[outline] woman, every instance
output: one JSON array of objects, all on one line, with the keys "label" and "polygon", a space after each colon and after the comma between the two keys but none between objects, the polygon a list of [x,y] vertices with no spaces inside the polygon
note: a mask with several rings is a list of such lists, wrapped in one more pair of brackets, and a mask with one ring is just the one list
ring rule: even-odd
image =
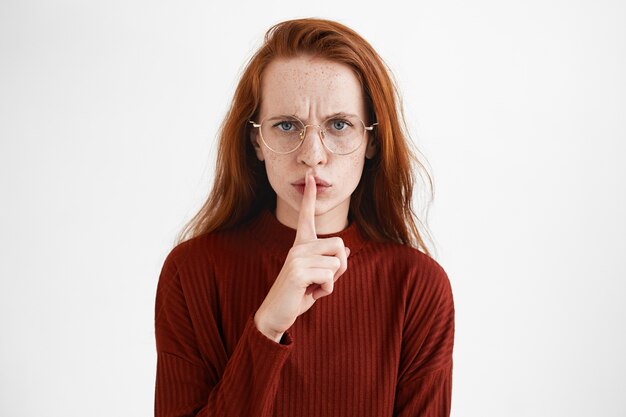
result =
[{"label": "woman", "polygon": [[210,197],[182,234],[178,245],[167,256],[158,282],[155,317],[157,361],[155,416],[448,416],[450,412],[454,326],[454,305],[449,281],[443,269],[430,257],[412,214],[413,156],[402,130],[395,89],[383,63],[371,46],[354,31],[336,22],[316,19],[300,19],[277,24],[267,32],[264,44],[250,60],[237,87],[234,100],[221,129],[216,178]]}]

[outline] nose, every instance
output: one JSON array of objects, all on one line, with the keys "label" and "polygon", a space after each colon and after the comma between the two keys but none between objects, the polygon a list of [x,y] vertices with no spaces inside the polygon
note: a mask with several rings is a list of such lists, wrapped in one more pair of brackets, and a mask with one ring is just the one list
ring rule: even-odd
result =
[{"label": "nose", "polygon": [[328,153],[322,141],[322,134],[321,127],[316,125],[307,125],[305,128],[305,136],[303,142],[299,148],[298,151],[297,159],[299,163],[303,163],[309,166],[314,166],[327,163]]}]

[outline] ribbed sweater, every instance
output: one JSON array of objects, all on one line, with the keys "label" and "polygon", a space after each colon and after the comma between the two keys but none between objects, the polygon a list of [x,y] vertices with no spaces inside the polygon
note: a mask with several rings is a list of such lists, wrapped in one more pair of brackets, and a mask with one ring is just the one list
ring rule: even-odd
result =
[{"label": "ribbed sweater", "polygon": [[450,416],[454,331],[454,303],[449,279],[440,265],[427,255],[409,246],[367,240],[354,222],[341,232],[317,237],[339,236],[351,250],[347,270],[335,283],[332,293],[317,300],[308,311],[300,315],[278,343],[258,331],[253,318],[279,273],[294,242],[296,231],[280,223],[270,211],[266,210],[250,222],[232,229],[198,236],[177,245],[167,255],[160,274],[156,292],[155,331],[157,358],[155,393],[155,416],[302,417],[309,416],[366,417],[405,416],[436,417]]}]

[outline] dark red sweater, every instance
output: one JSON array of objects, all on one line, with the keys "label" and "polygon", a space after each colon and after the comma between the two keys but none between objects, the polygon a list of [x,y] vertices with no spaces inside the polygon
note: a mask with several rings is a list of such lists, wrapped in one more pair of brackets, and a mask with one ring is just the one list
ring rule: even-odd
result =
[{"label": "dark red sweater", "polygon": [[160,275],[156,296],[155,325],[157,360],[155,416],[272,416],[289,417],[308,416],[367,417],[404,416],[441,417],[450,415],[454,329],[454,304],[448,277],[439,264],[418,250],[397,244],[375,242],[364,238],[355,223],[338,233],[318,237],[340,236],[351,250],[347,270],[335,283],[333,293],[320,299],[296,321],[278,344],[264,335],[255,327],[253,317],[279,273],[295,238],[295,230],[280,224],[271,212],[265,211],[250,223],[232,230],[196,237],[177,246],[167,256]]}]

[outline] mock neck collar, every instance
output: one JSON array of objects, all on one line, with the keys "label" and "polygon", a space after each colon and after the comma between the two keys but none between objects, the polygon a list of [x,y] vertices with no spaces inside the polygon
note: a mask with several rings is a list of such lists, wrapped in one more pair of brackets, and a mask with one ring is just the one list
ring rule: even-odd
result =
[{"label": "mock neck collar", "polygon": [[[275,216],[269,209],[265,208],[259,214],[250,224],[250,228],[258,240],[262,245],[278,255],[285,255],[290,250],[294,243],[296,234],[296,230],[279,222]],[[360,230],[356,222],[352,221],[346,228],[338,232],[329,234],[318,234],[318,238],[340,237],[344,241],[344,245],[349,248],[351,252],[350,256],[356,254],[363,246],[366,243],[367,239]]]}]

